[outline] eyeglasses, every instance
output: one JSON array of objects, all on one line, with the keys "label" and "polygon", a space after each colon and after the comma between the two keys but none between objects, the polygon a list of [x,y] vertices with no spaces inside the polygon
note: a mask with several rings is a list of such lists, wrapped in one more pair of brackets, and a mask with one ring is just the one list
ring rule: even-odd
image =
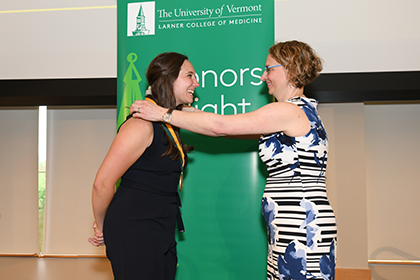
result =
[{"label": "eyeglasses", "polygon": [[270,66],[265,66],[267,72],[269,72],[269,69],[272,68],[280,66],[283,66],[280,64],[276,65]]}]

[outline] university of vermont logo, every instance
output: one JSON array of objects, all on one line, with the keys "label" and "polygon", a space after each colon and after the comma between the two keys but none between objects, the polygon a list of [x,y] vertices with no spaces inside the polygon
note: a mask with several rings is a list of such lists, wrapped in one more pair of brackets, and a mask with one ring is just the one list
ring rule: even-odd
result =
[{"label": "university of vermont logo", "polygon": [[152,2],[147,2],[129,3],[127,10],[127,36],[136,36],[155,35],[155,1],[150,1]]}]

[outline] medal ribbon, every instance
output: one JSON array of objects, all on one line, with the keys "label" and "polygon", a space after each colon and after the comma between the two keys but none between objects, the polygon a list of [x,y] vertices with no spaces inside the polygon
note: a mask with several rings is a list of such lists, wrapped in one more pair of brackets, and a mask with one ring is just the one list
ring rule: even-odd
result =
[{"label": "medal ribbon", "polygon": [[[161,122],[160,124],[170,138],[176,145],[181,154],[180,161],[181,173],[179,183],[180,192],[182,190],[183,180],[183,172],[185,161],[185,156],[181,145],[172,127],[169,123],[165,123]],[[145,99],[156,105],[157,105],[155,101],[149,98],[147,98]]]}]

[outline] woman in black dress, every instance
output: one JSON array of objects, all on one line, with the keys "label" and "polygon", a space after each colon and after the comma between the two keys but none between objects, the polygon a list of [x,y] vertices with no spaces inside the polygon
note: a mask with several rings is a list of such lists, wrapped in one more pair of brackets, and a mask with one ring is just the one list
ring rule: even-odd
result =
[{"label": "woman in black dress", "polygon": [[[199,85],[195,77],[195,70],[186,56],[176,53],[164,53],[157,56],[150,64],[146,74],[149,85],[147,98],[159,105],[169,108],[161,122],[151,122],[129,117],[121,126],[104,160],[99,169],[93,186],[92,203],[95,220],[94,226],[95,236],[88,241],[96,246],[106,245],[106,253],[111,263],[115,279],[120,280],[142,279],[147,280],[174,280],[177,263],[175,229],[178,220],[178,230],[183,231],[179,210],[180,204],[178,192],[178,184],[187,160],[187,152],[193,150],[182,143],[178,128],[169,126],[172,110],[182,110],[184,104],[192,104],[194,91]],[[114,195],[115,185],[121,177],[120,185]]]}]

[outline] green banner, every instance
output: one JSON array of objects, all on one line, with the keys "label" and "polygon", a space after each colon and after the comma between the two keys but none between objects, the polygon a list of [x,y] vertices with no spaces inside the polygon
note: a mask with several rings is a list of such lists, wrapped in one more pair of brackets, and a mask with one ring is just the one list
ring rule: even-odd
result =
[{"label": "green banner", "polygon": [[[223,114],[238,114],[254,110],[270,101],[264,84],[260,81],[269,47],[274,43],[274,0],[241,1],[237,0],[227,2],[218,0],[198,1],[162,1],[140,2],[118,1],[118,31],[117,116],[119,125],[128,113],[126,108],[136,99],[143,99],[148,86],[145,75],[149,63],[158,54],[164,52],[178,52],[188,56],[195,69],[200,86],[195,91],[196,101],[192,105],[201,110]],[[181,196],[183,206],[182,211],[186,232],[177,234],[179,264],[176,278],[180,280],[195,279],[209,280],[236,279],[264,279],[266,275],[266,227],[261,212],[261,198],[265,183],[265,168],[258,158],[258,142],[254,140],[238,140],[208,137],[182,131],[184,142],[195,147],[195,151],[189,154],[189,164],[184,175],[184,184]]]}]

